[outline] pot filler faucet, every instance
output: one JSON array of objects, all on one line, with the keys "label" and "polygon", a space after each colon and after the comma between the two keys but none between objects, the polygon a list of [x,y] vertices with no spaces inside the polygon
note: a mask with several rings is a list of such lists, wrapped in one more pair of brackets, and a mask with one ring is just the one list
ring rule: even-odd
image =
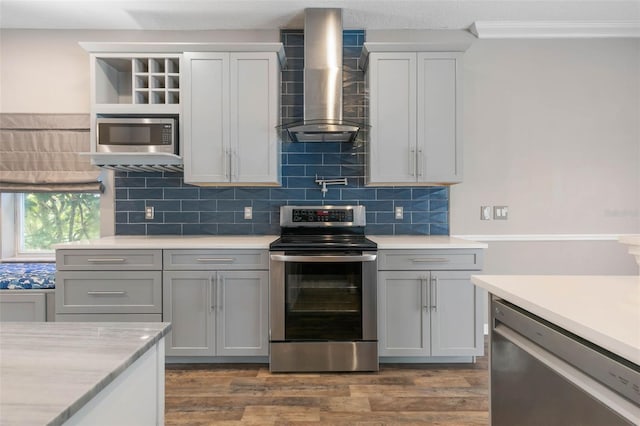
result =
[{"label": "pot filler faucet", "polygon": [[328,191],[327,185],[347,185],[347,178],[325,179],[324,178],[320,179],[316,176],[315,182],[321,186],[321,190],[323,199]]}]

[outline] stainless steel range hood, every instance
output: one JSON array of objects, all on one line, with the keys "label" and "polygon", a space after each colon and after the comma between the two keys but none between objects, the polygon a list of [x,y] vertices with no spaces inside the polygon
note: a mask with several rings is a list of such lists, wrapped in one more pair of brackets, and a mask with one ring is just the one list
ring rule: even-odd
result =
[{"label": "stainless steel range hood", "polygon": [[305,13],[304,36],[304,121],[287,124],[282,126],[287,130],[291,140],[299,142],[353,142],[358,134],[359,128],[358,124],[344,121],[342,117],[342,86],[343,82],[342,69],[342,30],[342,10],[334,8],[306,8]]}]

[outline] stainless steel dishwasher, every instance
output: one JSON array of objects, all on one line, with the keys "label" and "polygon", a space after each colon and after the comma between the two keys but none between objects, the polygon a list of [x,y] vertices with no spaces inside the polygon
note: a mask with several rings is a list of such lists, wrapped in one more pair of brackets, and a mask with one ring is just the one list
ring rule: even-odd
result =
[{"label": "stainless steel dishwasher", "polygon": [[640,425],[640,367],[584,340],[518,307],[492,296],[491,303],[490,393],[491,421],[492,426],[563,425],[597,426]]}]

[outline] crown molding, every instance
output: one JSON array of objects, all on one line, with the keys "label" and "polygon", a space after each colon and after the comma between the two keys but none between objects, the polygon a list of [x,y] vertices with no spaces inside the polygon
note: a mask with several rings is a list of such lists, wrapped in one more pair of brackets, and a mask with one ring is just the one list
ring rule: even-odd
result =
[{"label": "crown molding", "polygon": [[480,39],[507,39],[512,38],[543,39],[566,38],[640,38],[640,21],[616,22],[590,22],[556,21],[475,21],[468,30]]}]

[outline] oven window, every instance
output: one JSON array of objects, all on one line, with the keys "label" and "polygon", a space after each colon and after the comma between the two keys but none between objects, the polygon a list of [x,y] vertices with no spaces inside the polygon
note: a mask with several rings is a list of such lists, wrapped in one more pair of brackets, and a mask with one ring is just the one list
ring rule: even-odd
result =
[{"label": "oven window", "polygon": [[320,340],[355,340],[362,339],[362,262],[317,263],[309,262],[288,262],[285,267],[285,340],[305,340],[309,341]]}]

